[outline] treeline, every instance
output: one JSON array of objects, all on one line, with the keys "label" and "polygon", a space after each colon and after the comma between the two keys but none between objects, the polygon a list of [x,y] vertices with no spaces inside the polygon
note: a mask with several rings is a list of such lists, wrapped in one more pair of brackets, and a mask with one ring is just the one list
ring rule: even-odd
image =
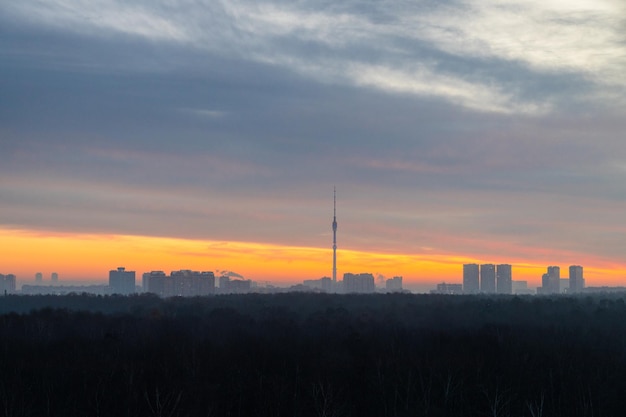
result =
[{"label": "treeline", "polygon": [[253,294],[246,295],[164,300],[152,296],[102,297],[84,295],[57,297],[0,297],[0,415],[11,416],[565,416],[622,416],[626,407],[626,309],[622,294],[587,297],[494,297],[391,294],[387,295]]}]

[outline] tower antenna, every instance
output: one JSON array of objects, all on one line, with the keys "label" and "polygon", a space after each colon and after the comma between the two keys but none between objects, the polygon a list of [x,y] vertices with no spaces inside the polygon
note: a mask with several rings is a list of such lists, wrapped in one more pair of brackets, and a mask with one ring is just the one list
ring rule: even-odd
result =
[{"label": "tower antenna", "polygon": [[336,240],[337,223],[336,216],[336,187],[334,187],[333,194],[333,221],[332,225],[333,233],[333,269],[332,273],[333,285],[335,285],[337,280],[336,252],[337,247]]}]

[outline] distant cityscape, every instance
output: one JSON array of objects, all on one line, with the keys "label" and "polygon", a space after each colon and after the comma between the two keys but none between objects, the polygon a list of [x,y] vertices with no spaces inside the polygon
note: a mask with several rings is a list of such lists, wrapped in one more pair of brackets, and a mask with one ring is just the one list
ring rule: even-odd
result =
[{"label": "distant cityscape", "polygon": [[[283,287],[273,285],[267,282],[257,282],[226,271],[218,276],[212,271],[201,271],[183,270],[173,271],[168,274],[162,271],[150,271],[142,274],[140,284],[136,278],[136,272],[127,270],[123,266],[109,271],[108,284],[80,285],[65,285],[59,279],[59,273],[51,273],[48,285],[44,281],[42,273],[35,273],[35,284],[25,284],[18,289],[16,274],[0,274],[0,293],[7,294],[40,295],[40,294],[61,295],[72,293],[88,293],[102,295],[129,295],[141,293],[151,293],[164,298],[171,297],[189,297],[225,294],[298,292],[308,292],[346,294],[362,294],[408,292],[403,286],[403,276],[397,276],[387,279],[381,276],[377,278],[371,273],[345,273],[342,280],[334,282],[331,277],[305,280],[298,284]],[[439,283],[429,293],[434,294],[459,295],[495,294],[506,295],[547,295],[626,291],[626,286],[611,287],[605,286],[587,287],[582,266],[572,265],[568,267],[569,275],[562,279],[559,266],[549,266],[541,278],[541,286],[534,288],[529,287],[527,280],[513,280],[513,266],[509,264],[463,264],[462,283]]]},{"label": "distant cityscape", "polygon": [[139,293],[150,293],[163,297],[189,297],[225,294],[295,292],[351,293],[399,292],[403,291],[403,279],[400,275],[389,279],[378,279],[378,287],[374,275],[370,273],[347,273],[343,275],[343,281],[333,282],[330,277],[306,280],[299,284],[286,287],[275,286],[268,283],[259,283],[231,273],[225,273],[216,278],[215,273],[211,271],[199,271],[185,270],[173,271],[168,275],[162,271],[153,271],[142,274],[141,285],[137,285],[136,272],[127,270],[123,266],[109,272],[108,284],[84,285],[62,285],[57,273],[53,273],[49,285],[44,284],[42,272],[35,274],[35,284],[24,284],[18,291],[15,274],[0,275],[0,289],[6,294],[14,294],[35,295],[40,294],[61,295],[71,293],[89,293],[103,295],[129,295]]},{"label": "distant cityscape", "polygon": [[560,266],[547,266],[547,272],[541,276],[541,285],[535,289],[529,288],[526,280],[513,280],[512,267],[509,263],[496,265],[492,264],[464,264],[462,283],[440,283],[430,293],[435,294],[448,294],[452,295],[469,294],[538,295],[573,294],[603,292],[626,291],[626,287],[621,286],[615,287],[602,286],[598,287],[587,287],[583,272],[583,267],[579,265],[569,265],[569,276],[561,279]]},{"label": "distant cityscape", "polygon": [[[147,272],[142,275],[141,286],[137,285],[135,271],[127,271],[123,266],[109,272],[108,285],[59,285],[59,275],[55,272],[51,273],[50,278],[51,285],[43,285],[43,274],[39,272],[35,274],[35,285],[24,284],[18,292],[15,274],[0,275],[0,291],[5,294],[21,293],[26,295],[47,294],[89,293],[107,295],[129,295],[139,293],[150,293],[163,297],[189,297],[225,294],[295,292],[312,292],[346,294],[361,294],[403,292],[411,292],[403,288],[403,276],[395,276],[389,279],[378,278],[378,287],[373,273],[344,273],[343,280],[337,281],[337,230],[336,189],[333,188],[333,220],[331,225],[333,233],[332,277],[305,280],[301,283],[287,287],[278,287],[268,283],[260,284],[229,272],[222,273],[217,280],[214,272],[185,270],[173,271],[168,275],[162,271]],[[513,269],[511,264],[472,264],[463,264],[462,283],[440,283],[429,293],[434,294],[457,295],[468,294],[535,295],[576,294],[580,293],[626,291],[626,287],[586,287],[582,266],[576,265],[569,266],[569,278],[561,278],[559,266],[547,266],[547,272],[541,277],[541,286],[535,289],[529,288],[526,280],[513,280]]]}]

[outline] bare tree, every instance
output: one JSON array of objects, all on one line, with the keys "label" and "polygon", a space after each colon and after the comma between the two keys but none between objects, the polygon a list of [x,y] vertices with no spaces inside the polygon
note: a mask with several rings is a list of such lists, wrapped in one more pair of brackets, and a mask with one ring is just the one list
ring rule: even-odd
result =
[{"label": "bare tree", "polygon": [[543,417],[544,411],[544,406],[545,396],[543,391],[542,390],[539,400],[531,402],[529,401],[526,402],[527,407],[532,417]]},{"label": "bare tree", "polygon": [[145,389],[144,396],[148,405],[152,415],[156,417],[174,417],[182,396],[182,391],[177,394],[171,392],[163,395],[156,386],[154,395],[151,397]]},{"label": "bare tree", "polygon": [[336,389],[329,383],[319,381],[312,383],[311,392],[313,399],[315,411],[318,417],[337,417],[345,414],[345,407],[338,401]]}]

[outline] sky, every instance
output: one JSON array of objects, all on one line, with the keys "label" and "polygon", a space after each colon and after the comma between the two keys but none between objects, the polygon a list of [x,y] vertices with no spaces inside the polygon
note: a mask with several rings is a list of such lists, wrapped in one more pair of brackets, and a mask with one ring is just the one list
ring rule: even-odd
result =
[{"label": "sky", "polygon": [[407,286],[462,281],[462,263],[512,263],[514,278],[537,286],[547,265],[561,265],[563,276],[571,263],[584,266],[587,285],[626,285],[626,4],[621,0],[444,0],[440,1],[212,0],[0,0],[0,273],[15,273],[19,281],[33,280],[35,272],[58,272],[62,280],[105,280],[109,270],[121,266],[138,271],[191,269],[235,272],[254,281],[287,284],[332,275],[333,186],[337,191],[338,274],[368,272],[385,277],[402,275]]}]

